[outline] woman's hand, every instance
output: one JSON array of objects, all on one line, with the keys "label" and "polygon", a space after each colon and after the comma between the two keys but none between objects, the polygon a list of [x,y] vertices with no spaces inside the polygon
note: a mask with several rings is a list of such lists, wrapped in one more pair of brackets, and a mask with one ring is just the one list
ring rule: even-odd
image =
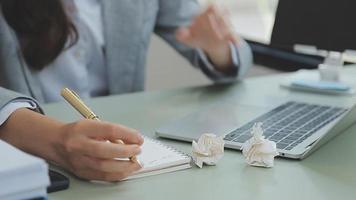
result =
[{"label": "woman's hand", "polygon": [[230,43],[234,44],[238,44],[238,37],[233,29],[231,24],[225,11],[223,11],[214,5],[210,5],[206,10],[196,17],[193,20],[190,26],[186,27],[180,27],[176,33],[176,38],[181,42],[190,47],[195,48],[199,48],[203,50],[209,57],[216,66],[218,70],[223,71],[228,71],[232,64],[231,52],[230,47]]},{"label": "woman's hand", "polygon": [[[60,158],[61,165],[79,177],[90,180],[118,181],[125,178],[141,168],[139,163],[126,160],[118,160],[115,158],[127,158],[138,155],[141,151],[140,146],[143,142],[143,139],[137,131],[119,125],[91,120],[83,120],[78,122],[64,125],[60,131],[60,140],[56,147],[57,153]],[[116,142],[114,141],[121,140],[125,143],[125,145],[112,143],[107,141]]]},{"label": "woman's hand", "polygon": [[[49,161],[57,164],[83,179],[89,180],[118,181],[123,179],[141,168],[140,164],[125,160],[118,160],[115,158],[127,158],[140,153],[140,147],[143,143],[143,139],[137,131],[115,124],[90,120],[82,120],[78,122],[67,124],[58,121],[30,110],[25,108],[16,110],[0,128],[0,139],[9,143],[24,151],[43,158]],[[111,143],[106,141],[116,141],[120,139],[127,144],[125,145]]]}]

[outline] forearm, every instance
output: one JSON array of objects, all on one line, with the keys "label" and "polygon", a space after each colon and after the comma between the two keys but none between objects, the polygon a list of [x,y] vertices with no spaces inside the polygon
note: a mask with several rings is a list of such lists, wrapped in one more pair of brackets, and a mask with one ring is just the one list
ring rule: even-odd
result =
[{"label": "forearm", "polygon": [[[117,160],[114,158],[128,158],[139,154],[143,139],[137,131],[123,126],[94,120],[82,120],[73,123],[65,124],[25,108],[19,109],[12,113],[5,123],[0,126],[0,139],[1,139],[26,152],[38,156],[55,163],[67,170],[82,178],[90,180],[119,181],[123,179],[141,168],[138,162],[133,162],[125,160]],[[126,145],[110,143],[105,141],[116,141],[120,140],[125,141]]]},{"label": "forearm", "polygon": [[56,144],[58,144],[60,139],[60,135],[59,131],[63,124],[46,116],[40,114],[25,108],[23,108],[15,111],[0,128],[0,139],[1,139],[11,144],[24,151],[43,158],[50,161],[56,162],[60,162],[59,158],[55,150]]}]

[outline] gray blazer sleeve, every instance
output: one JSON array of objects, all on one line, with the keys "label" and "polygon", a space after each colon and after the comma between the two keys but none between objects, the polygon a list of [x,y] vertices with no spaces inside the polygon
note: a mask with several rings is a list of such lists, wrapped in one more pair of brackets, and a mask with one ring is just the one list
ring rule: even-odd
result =
[{"label": "gray blazer sleeve", "polygon": [[207,71],[203,61],[201,59],[197,50],[190,48],[176,40],[175,35],[175,31],[180,27],[189,25],[191,21],[201,10],[200,6],[196,0],[160,0],[160,9],[158,13],[157,20],[155,28],[155,33],[161,37],[167,42],[183,56],[190,61],[192,65],[197,67],[201,69],[208,77],[217,82],[221,82],[221,79],[234,80],[238,78],[242,78],[248,70],[252,63],[252,54],[251,50],[249,46],[242,38],[240,44],[237,48],[237,56],[239,60],[239,65],[235,73],[225,74],[225,77],[219,76],[215,76]]},{"label": "gray blazer sleeve", "polygon": [[40,106],[36,100],[30,97],[28,97],[10,90],[0,87],[0,110],[8,104],[8,103],[16,101],[23,101],[30,102],[34,103],[36,108],[38,108],[34,111],[41,113],[43,113],[43,111],[40,107]]}]

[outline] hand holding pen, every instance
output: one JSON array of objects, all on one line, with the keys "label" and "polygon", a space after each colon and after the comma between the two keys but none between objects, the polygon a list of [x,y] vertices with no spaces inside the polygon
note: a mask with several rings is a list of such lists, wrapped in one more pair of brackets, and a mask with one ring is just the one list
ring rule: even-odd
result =
[{"label": "hand holding pen", "polygon": [[[60,164],[68,165],[65,167],[78,176],[90,180],[118,181],[125,178],[141,168],[140,164],[135,160],[135,156],[139,154],[141,150],[139,146],[143,144],[143,139],[137,131],[120,125],[104,122],[100,122],[95,114],[81,101],[76,100],[80,100],[77,95],[73,95],[72,91],[65,89],[61,93],[77,110],[88,119],[66,125],[67,130],[63,139],[66,140],[64,150],[68,156],[64,156],[65,162]],[[115,158],[130,158],[130,160],[118,160]],[[112,143],[118,141],[119,144]]]},{"label": "hand holding pen", "polygon": [[[73,91],[67,88],[64,88],[61,92],[62,97],[79,112],[81,115],[87,119],[91,119],[93,120],[100,121],[97,115],[87,106],[84,103],[77,94]],[[126,144],[120,139],[116,139],[118,140],[110,141],[111,142],[119,144],[124,145]],[[130,156],[130,160],[134,162],[138,162],[138,161],[135,155],[131,157]]]}]

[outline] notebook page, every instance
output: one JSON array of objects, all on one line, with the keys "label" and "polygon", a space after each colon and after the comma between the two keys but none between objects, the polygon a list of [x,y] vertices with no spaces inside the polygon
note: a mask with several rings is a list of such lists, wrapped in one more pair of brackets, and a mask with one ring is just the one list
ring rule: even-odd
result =
[{"label": "notebook page", "polygon": [[158,175],[160,174],[173,172],[182,170],[191,168],[191,167],[190,163],[186,163],[188,164],[178,165],[174,167],[171,167],[158,170],[154,171],[148,171],[143,173],[139,173],[132,175],[129,177],[124,180],[126,180],[140,178],[149,176]]},{"label": "notebook page", "polygon": [[142,146],[142,150],[141,154],[137,156],[138,160],[142,163],[144,168],[137,173],[143,173],[151,171],[158,170],[179,165],[190,163],[190,157],[181,153],[176,150],[165,145],[156,140],[150,139],[152,138],[145,137],[145,141],[143,145]]}]

